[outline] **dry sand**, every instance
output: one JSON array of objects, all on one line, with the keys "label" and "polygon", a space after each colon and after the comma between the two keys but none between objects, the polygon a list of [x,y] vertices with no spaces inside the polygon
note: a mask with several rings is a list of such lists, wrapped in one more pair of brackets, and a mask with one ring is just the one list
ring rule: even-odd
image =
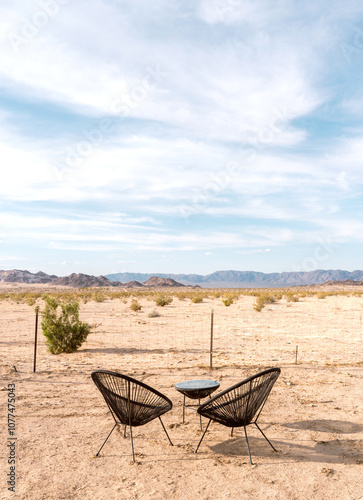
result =
[{"label": "dry sand", "polygon": [[[81,318],[94,325],[94,330],[78,353],[54,356],[47,352],[41,331],[39,337],[37,372],[33,374],[34,307],[0,301],[1,391],[1,498],[44,499],[252,499],[363,499],[363,411],[362,298],[335,296],[321,300],[311,297],[292,303],[282,302],[266,307],[259,313],[253,310],[253,297],[242,297],[229,308],[222,305],[220,299],[208,299],[199,304],[174,299],[172,305],[159,309],[160,318],[147,317],[156,304],[144,299],[140,300],[143,310],[134,314],[122,301],[89,302],[81,306]],[[279,452],[274,452],[255,428],[249,431],[252,455],[256,465],[250,467],[243,430],[238,430],[231,439],[228,428],[212,423],[198,453],[192,453],[201,435],[197,414],[191,410],[186,411],[186,423],[182,424],[182,396],[174,390],[174,384],[180,381],[203,378],[218,380],[223,389],[269,366],[281,366],[282,372],[261,415],[260,424]],[[162,418],[175,445],[170,447],[158,420],[133,430],[137,463],[132,463],[130,440],[120,432],[114,432],[97,459],[94,455],[114,424],[106,406],[90,377],[91,370],[101,367],[116,370],[144,381],[167,395],[174,403],[173,409]],[[16,495],[7,492],[6,475],[8,471],[7,388],[10,383],[16,384]],[[214,308],[214,369],[209,369],[210,308]],[[298,344],[298,364],[295,358]]]}]

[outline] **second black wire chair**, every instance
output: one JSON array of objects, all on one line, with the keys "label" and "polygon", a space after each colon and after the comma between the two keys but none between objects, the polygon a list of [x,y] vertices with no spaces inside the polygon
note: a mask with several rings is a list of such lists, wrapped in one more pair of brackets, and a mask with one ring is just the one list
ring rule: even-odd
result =
[{"label": "second black wire chair", "polygon": [[244,427],[245,436],[251,465],[253,465],[251,456],[246,427],[251,424],[255,425],[273,449],[277,451],[268,439],[257,423],[260,414],[273,386],[281,372],[280,368],[271,368],[248,378],[221,392],[202,404],[197,410],[200,415],[210,419],[195,451],[196,454],[212,420],[231,428],[231,437],[235,427]]},{"label": "second black wire chair", "polygon": [[96,454],[97,457],[117,425],[121,424],[125,426],[124,433],[124,437],[126,434],[126,427],[129,426],[130,432],[133,461],[135,462],[134,450],[132,432],[132,427],[142,426],[158,417],[171,445],[173,444],[160,417],[172,408],[172,403],[170,399],[158,391],[147,385],[130,377],[119,373],[106,370],[96,370],[91,373],[91,377],[103,396],[109,408],[115,423],[103,444]]}]

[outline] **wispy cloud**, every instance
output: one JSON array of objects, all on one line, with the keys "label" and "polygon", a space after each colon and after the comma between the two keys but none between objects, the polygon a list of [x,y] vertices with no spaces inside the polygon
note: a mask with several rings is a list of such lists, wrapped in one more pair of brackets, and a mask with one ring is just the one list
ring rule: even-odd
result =
[{"label": "wispy cloud", "polygon": [[[34,247],[49,243],[49,252],[75,252],[67,262],[80,262],[77,251],[116,252],[118,261],[133,261],[129,254],[134,249],[144,263],[149,252],[201,252],[214,265],[224,268],[221,249],[238,250],[254,262],[276,248],[285,249],[312,244],[320,235],[338,242],[359,243],[362,183],[360,172],[363,146],[360,63],[363,58],[363,41],[359,37],[363,8],[357,0],[333,8],[327,0],[315,4],[293,1],[272,3],[265,0],[202,0],[194,2],[100,1],[90,3],[53,0],[49,13],[41,5],[16,1],[0,7],[0,87],[3,96],[0,111],[0,153],[4,167],[0,185],[2,255],[19,255],[21,236]],[[346,47],[351,46],[354,62],[347,57]]]}]

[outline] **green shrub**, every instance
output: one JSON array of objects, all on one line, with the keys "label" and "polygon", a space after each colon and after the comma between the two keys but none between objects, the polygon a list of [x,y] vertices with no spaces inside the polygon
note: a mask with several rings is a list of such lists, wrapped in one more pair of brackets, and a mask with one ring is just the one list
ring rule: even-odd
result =
[{"label": "green shrub", "polygon": [[[79,306],[78,302],[74,301],[69,302],[59,301],[55,298],[44,294],[43,299],[45,303],[45,308],[42,314],[41,328],[46,339],[47,348],[52,354],[67,353],[75,352],[85,341],[90,331],[90,326],[86,323],[79,321]],[[60,307],[60,314],[58,317],[58,310]]]},{"label": "green shrub", "polygon": [[194,295],[191,300],[192,300],[193,303],[199,303],[203,302],[203,296],[199,295]]},{"label": "green shrub", "polygon": [[159,294],[161,295],[156,296],[154,300],[157,305],[163,307],[163,306],[171,304],[173,300],[173,297],[169,295],[165,295]]},{"label": "green shrub", "polygon": [[136,312],[141,311],[142,307],[139,302],[135,299],[132,299],[131,306],[130,304],[130,309]]}]

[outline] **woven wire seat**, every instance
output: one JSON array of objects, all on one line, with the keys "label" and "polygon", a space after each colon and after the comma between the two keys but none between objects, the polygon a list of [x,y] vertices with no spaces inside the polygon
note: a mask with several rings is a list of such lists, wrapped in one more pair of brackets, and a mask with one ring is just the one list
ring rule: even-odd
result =
[{"label": "woven wire seat", "polygon": [[101,447],[96,454],[97,457],[111,434],[117,425],[121,424],[125,426],[124,433],[124,437],[126,434],[126,427],[129,426],[130,432],[133,461],[135,461],[132,431],[132,427],[142,426],[158,417],[171,445],[172,443],[164,425],[160,417],[172,408],[172,403],[170,399],[158,391],[143,383],[125,375],[115,372],[104,370],[96,370],[91,373],[91,377],[104,398],[115,422],[113,427]]},{"label": "woven wire seat", "polygon": [[221,424],[227,427],[231,427],[231,437],[235,427],[244,427],[245,436],[251,465],[253,466],[248,439],[246,427],[253,424],[257,427],[274,451],[277,451],[263,432],[257,423],[259,417],[273,386],[281,372],[280,368],[271,368],[246,379],[219,393],[201,405],[197,410],[200,415],[210,419],[195,451],[196,454],[212,420]]}]

